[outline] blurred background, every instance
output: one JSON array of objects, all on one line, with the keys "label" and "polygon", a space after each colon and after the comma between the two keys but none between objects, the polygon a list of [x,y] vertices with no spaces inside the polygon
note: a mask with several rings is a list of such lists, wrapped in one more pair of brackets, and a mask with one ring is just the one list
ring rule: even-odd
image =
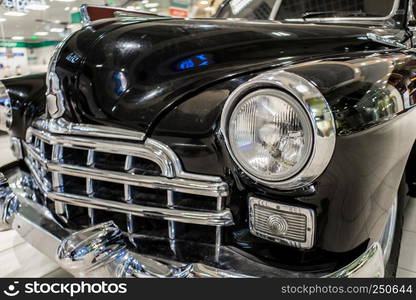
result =
[{"label": "blurred background", "polygon": [[83,4],[118,7],[137,10],[175,17],[211,17],[216,11],[223,0],[80,0],[0,0],[0,79],[14,76],[46,71],[49,60],[55,46],[70,33],[81,27],[81,20],[78,8]]}]

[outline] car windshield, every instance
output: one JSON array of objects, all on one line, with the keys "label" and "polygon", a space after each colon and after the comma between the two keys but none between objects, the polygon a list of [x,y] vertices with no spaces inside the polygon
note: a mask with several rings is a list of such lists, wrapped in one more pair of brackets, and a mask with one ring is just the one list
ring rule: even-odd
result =
[{"label": "car windshield", "polygon": [[347,18],[382,18],[388,16],[397,8],[398,0],[230,0],[219,13],[218,17],[223,18],[267,19],[275,17],[276,20],[291,20],[306,21],[309,19]]}]

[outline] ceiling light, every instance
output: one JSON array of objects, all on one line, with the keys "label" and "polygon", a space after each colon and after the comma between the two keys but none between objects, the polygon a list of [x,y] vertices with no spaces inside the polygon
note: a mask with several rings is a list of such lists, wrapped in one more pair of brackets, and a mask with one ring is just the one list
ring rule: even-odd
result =
[{"label": "ceiling light", "polygon": [[68,11],[71,9],[68,5],[68,7],[64,7],[66,8],[63,10]]},{"label": "ceiling light", "polygon": [[38,3],[34,2],[35,3],[30,3],[25,7],[30,10],[40,11],[47,10],[50,6],[46,4],[42,3]]},{"label": "ceiling light", "polygon": [[54,27],[55,28],[51,28],[50,31],[50,32],[61,33],[64,31],[64,28]]},{"label": "ceiling light", "polygon": [[159,10],[156,8],[152,8],[148,11],[152,12],[156,12]]},{"label": "ceiling light", "polygon": [[149,0],[143,0],[142,3],[144,4],[149,3]]},{"label": "ceiling light", "polygon": [[64,2],[74,2],[78,0],[57,0],[55,1]]},{"label": "ceiling light", "polygon": [[147,8],[154,8],[159,6],[159,3],[147,3],[143,5]]},{"label": "ceiling light", "polygon": [[5,18],[0,18],[0,22],[4,22],[8,19]]},{"label": "ceiling light", "polygon": [[205,0],[200,1],[200,4],[203,5],[208,5],[209,3],[209,1]]},{"label": "ceiling light", "polygon": [[37,36],[47,36],[48,34],[48,32],[35,32],[34,35]]},{"label": "ceiling light", "polygon": [[24,37],[22,36],[14,36],[10,39],[15,40],[24,40]]},{"label": "ceiling light", "polygon": [[25,16],[26,14],[27,13],[16,11],[8,11],[3,14],[6,16],[17,16],[15,17]]}]

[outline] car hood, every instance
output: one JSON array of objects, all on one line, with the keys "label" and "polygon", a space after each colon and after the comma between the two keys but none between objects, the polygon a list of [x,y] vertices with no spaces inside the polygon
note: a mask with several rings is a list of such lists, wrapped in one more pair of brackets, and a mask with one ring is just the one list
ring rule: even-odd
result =
[{"label": "car hood", "polygon": [[162,116],[176,106],[214,83],[269,68],[289,65],[297,62],[359,51],[381,49],[387,46],[367,37],[371,29],[360,27],[328,25],[283,24],[269,21],[248,21],[201,19],[189,20],[175,19],[132,21],[109,21],[84,28],[72,36],[61,49],[56,66],[56,72],[60,78],[66,101],[66,114],[80,122],[92,122],[138,130],[147,133]]}]

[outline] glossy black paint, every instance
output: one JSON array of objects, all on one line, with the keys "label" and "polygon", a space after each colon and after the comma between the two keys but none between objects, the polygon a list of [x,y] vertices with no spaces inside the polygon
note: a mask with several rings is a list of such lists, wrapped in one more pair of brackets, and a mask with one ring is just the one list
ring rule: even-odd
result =
[{"label": "glossy black paint", "polygon": [[[123,22],[114,20],[96,23],[76,33],[66,42],[59,57],[56,71],[61,81],[66,100],[64,117],[70,121],[101,124],[138,130],[169,145],[179,156],[186,171],[221,176],[230,184],[232,194],[227,204],[232,210],[237,224],[226,232],[226,242],[254,255],[271,264],[299,270],[332,270],[347,263],[361,253],[368,243],[378,239],[386,221],[386,213],[396,192],[416,136],[413,129],[416,125],[413,97],[406,96],[414,87],[416,57],[412,53],[370,40],[367,33],[391,34],[400,42],[405,35],[405,30],[358,27],[354,26],[283,24],[267,21],[189,20],[162,20],[143,22]],[[241,84],[265,70],[282,68],[300,75],[314,83],[326,97],[336,117],[338,138],[334,155],[325,173],[308,189],[286,192],[271,189],[253,182],[236,167],[226,150],[219,126],[222,108],[230,93]],[[314,249],[305,251],[284,247],[257,238],[248,233],[247,200],[249,195],[315,208],[318,215],[318,232]],[[3,81],[10,90],[17,90],[11,97],[26,104],[15,107],[22,122],[13,129],[13,134],[23,137],[25,128],[36,115],[40,116],[44,110],[44,75]],[[19,89],[29,89],[26,97],[18,98]],[[398,90],[398,95],[385,88],[387,82]],[[397,106],[401,97],[407,99],[409,105]],[[361,72],[359,77],[355,77],[355,68]]]},{"label": "glossy black paint", "polygon": [[12,135],[24,138],[27,127],[31,124],[33,120],[41,115],[45,112],[45,108],[46,76],[46,72],[32,75],[16,77],[2,80],[3,83],[6,87],[12,101],[13,113]]},{"label": "glossy black paint", "polygon": [[251,21],[241,22],[226,20],[189,20],[173,19],[141,22],[116,22],[98,29],[94,26],[89,27],[72,37],[63,48],[59,58],[56,71],[63,83],[63,89],[68,102],[67,106],[68,117],[75,117],[80,121],[115,125],[150,133],[159,118],[178,104],[190,98],[215,83],[267,68],[286,65],[315,58],[365,49],[369,51],[381,50],[389,47],[369,40],[366,35],[372,31],[365,27],[279,24],[274,22]]}]

